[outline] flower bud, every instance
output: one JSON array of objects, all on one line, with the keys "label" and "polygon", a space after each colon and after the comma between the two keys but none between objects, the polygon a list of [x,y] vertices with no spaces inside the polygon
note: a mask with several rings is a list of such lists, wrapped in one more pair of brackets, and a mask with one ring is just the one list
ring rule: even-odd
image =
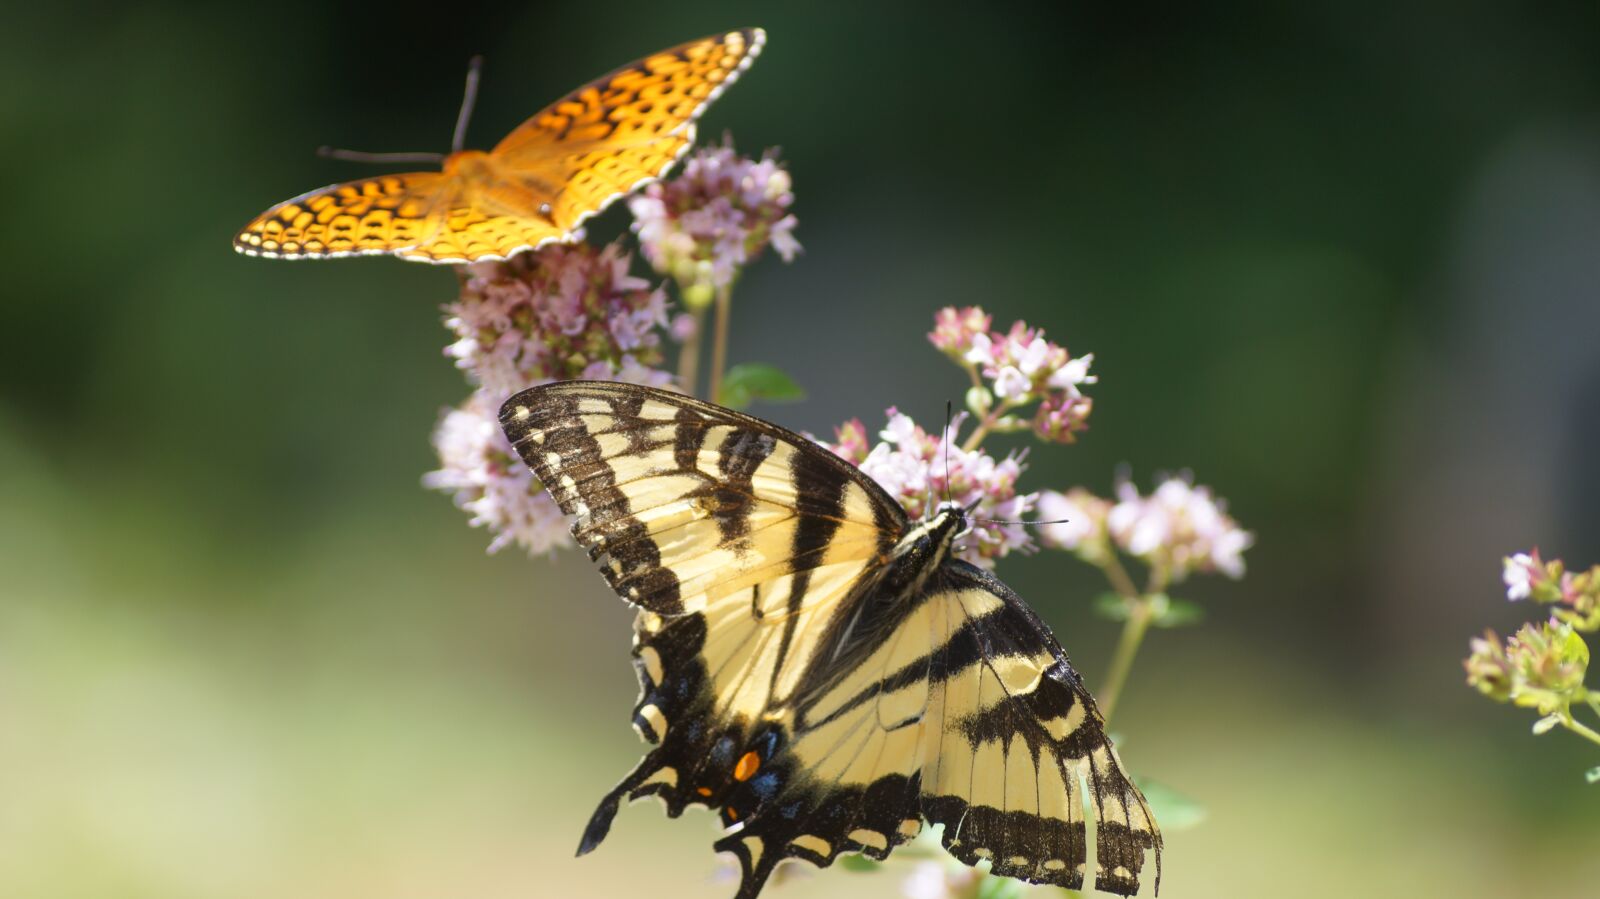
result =
[{"label": "flower bud", "polygon": [[1535,708],[1546,714],[1563,708],[1581,694],[1589,657],[1588,646],[1569,625],[1552,621],[1526,624],[1506,642],[1505,654],[1513,672],[1512,701],[1519,705]]},{"label": "flower bud", "polygon": [[707,282],[694,282],[683,286],[682,291],[682,299],[687,308],[698,311],[708,308],[714,300],[715,292],[711,284]]},{"label": "flower bud", "polygon": [[993,405],[994,397],[991,391],[986,387],[980,385],[969,388],[965,395],[966,408],[975,415],[981,417],[987,414]]},{"label": "flower bud", "polygon": [[1483,637],[1473,638],[1470,642],[1470,656],[1462,662],[1467,674],[1467,682],[1484,695],[1497,702],[1510,702],[1512,690],[1512,669],[1504,651],[1501,640],[1493,630],[1486,630]]}]

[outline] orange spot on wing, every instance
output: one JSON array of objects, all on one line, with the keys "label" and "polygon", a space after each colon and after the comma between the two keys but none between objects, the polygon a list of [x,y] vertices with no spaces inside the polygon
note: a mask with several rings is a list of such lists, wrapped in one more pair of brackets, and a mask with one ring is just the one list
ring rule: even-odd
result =
[{"label": "orange spot on wing", "polygon": [[734,779],[739,782],[745,782],[756,773],[760,766],[761,759],[756,752],[752,751],[746,753],[738,762],[733,773]]}]

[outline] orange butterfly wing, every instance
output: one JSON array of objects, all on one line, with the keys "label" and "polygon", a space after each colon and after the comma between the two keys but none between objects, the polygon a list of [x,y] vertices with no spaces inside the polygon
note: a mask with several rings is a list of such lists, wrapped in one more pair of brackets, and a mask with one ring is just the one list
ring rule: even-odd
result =
[{"label": "orange butterfly wing", "polygon": [[449,156],[441,173],[397,174],[328,186],[277,205],[246,226],[234,240],[241,253],[278,258],[307,258],[392,254],[409,260],[454,263],[503,258],[553,242],[571,240],[582,223],[628,193],[664,174],[694,143],[696,118],[749,66],[764,44],[765,32],[754,27],[698,40],[652,55],[579,88],[518,127],[488,154],[470,150]]},{"label": "orange butterfly wing", "polygon": [[338,184],[311,191],[273,207],[250,223],[234,238],[235,249],[245,254],[288,259],[388,254],[431,242],[442,229],[455,186],[440,173],[404,173]]},{"label": "orange butterfly wing", "polygon": [[571,231],[621,197],[662,176],[694,144],[696,119],[753,61],[765,44],[765,32],[751,27],[695,41],[651,55],[580,88],[545,109],[508,135],[490,154],[496,162],[532,184],[554,188],[548,217],[556,227]]}]

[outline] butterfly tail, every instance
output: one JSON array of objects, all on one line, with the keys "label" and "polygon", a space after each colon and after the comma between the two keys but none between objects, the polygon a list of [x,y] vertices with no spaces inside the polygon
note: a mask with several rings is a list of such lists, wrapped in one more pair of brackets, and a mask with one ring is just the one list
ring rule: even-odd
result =
[{"label": "butterfly tail", "polygon": [[635,798],[641,793],[635,792],[662,768],[653,751],[646,755],[634,770],[603,797],[585,828],[576,855],[583,856],[598,847],[608,834],[614,818],[624,797]]},{"label": "butterfly tail", "polygon": [[1153,851],[1155,864],[1155,893],[1159,893],[1161,866],[1162,839],[1151,811],[1143,795],[1124,773],[1113,749],[1108,742],[1088,753],[1089,785],[1096,811],[1095,843],[1097,867],[1095,889],[1127,896],[1139,891],[1139,875],[1147,853]]}]

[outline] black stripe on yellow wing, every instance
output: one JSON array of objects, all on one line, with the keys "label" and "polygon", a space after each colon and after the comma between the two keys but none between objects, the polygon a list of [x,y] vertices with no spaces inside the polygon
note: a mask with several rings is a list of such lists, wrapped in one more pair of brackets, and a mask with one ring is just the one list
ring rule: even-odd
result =
[{"label": "black stripe on yellow wing", "polygon": [[845,634],[816,631],[820,658],[786,717],[788,739],[775,767],[787,774],[777,807],[797,810],[776,818],[757,812],[739,833],[717,844],[741,857],[748,882],[762,882],[779,859],[796,856],[821,865],[850,850],[878,857],[917,831],[919,817],[944,825],[944,844],[968,865],[987,860],[995,874],[1076,889],[1084,883],[1088,840],[1080,775],[1087,783],[1096,813],[1097,889],[1125,895],[1135,894],[1148,850],[1155,850],[1159,887],[1160,834],[1144,799],[1122,770],[1091,697],[1048,629],[1016,595],[990,574],[963,562],[947,562],[918,597],[857,597],[850,619],[859,624],[878,616],[856,649],[839,641]]},{"label": "black stripe on yellow wing", "polygon": [[993,873],[1076,889],[1082,886],[1087,839],[1078,777],[1083,776],[1095,807],[1096,889],[1123,895],[1136,894],[1147,851],[1154,851],[1158,889],[1162,838],[1144,797],[1123,771],[1092,698],[1048,628],[1009,588],[988,572],[957,560],[945,564],[930,601],[942,596],[960,607],[968,620],[943,647],[933,705],[938,711],[939,748],[929,753],[923,772],[923,812],[928,820],[945,824],[944,845],[963,862],[991,861]]},{"label": "black stripe on yellow wing", "polygon": [[766,600],[783,599],[775,611],[793,614],[805,600],[812,581],[881,564],[906,527],[904,512],[875,482],[813,442],[770,423],[666,391],[615,382],[567,381],[536,387],[513,396],[501,409],[501,422],[510,441],[566,513],[575,516],[573,533],[620,596],[639,606],[667,616],[702,610],[725,598],[792,576],[792,581],[766,591]]}]

